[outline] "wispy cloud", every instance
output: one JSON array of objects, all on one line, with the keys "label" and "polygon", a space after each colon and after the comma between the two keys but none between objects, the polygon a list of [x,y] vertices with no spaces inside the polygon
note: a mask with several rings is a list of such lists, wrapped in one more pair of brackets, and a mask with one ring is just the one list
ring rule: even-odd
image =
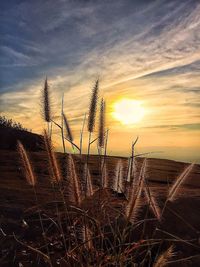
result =
[{"label": "wispy cloud", "polygon": [[[199,104],[197,100],[199,96],[200,44],[200,3],[194,0],[152,1],[127,0],[123,1],[67,1],[62,0],[56,1],[51,0],[47,1],[18,1],[17,5],[3,4],[0,13],[0,22],[3,26],[0,30],[1,39],[0,52],[1,56],[0,69],[1,74],[0,81],[1,112],[23,119],[23,114],[29,118],[33,117],[35,103],[39,103],[40,90],[43,85],[43,78],[48,74],[55,107],[60,105],[61,95],[65,92],[65,105],[66,113],[72,118],[71,122],[78,133],[82,117],[88,106],[90,89],[95,78],[99,75],[100,79],[101,91],[107,101],[109,122],[118,133],[122,130],[114,119],[109,115],[112,110],[112,102],[121,97],[127,97],[139,99],[148,111],[141,125],[136,126],[134,131],[144,131],[146,135],[153,129],[165,131],[161,139],[165,142],[170,134],[169,130],[176,131],[195,131],[195,137],[199,124]],[[187,139],[188,146],[194,144],[191,139]],[[55,110],[55,118],[59,117],[59,111]],[[38,124],[35,126],[38,131],[42,128]],[[126,133],[130,134],[131,129],[126,129]],[[158,145],[154,135],[155,145]]]}]

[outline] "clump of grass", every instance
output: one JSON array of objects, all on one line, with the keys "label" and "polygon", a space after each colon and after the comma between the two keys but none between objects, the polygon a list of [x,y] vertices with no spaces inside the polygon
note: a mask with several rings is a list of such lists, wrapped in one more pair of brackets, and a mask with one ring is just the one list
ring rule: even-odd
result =
[{"label": "clump of grass", "polygon": [[[20,141],[18,141],[18,150],[20,157],[24,170],[25,176],[28,183],[32,186],[35,198],[36,205],[38,206],[39,203],[36,190],[35,188],[36,184],[36,176],[34,172],[32,164],[29,158],[28,154],[26,150]],[[38,210],[38,213],[41,227],[42,231],[43,238],[45,243],[47,244],[47,242],[48,242],[46,237],[43,223],[40,210]],[[47,256],[46,256],[48,260],[51,267],[53,267],[52,266],[48,245],[46,245]]]},{"label": "clump of grass", "polygon": [[[58,238],[63,239],[64,247],[64,251],[61,259],[68,266],[111,266],[135,266],[135,264],[159,267],[166,266],[169,260],[173,255],[174,248],[171,246],[156,258],[146,259],[145,254],[151,255],[152,247],[160,246],[164,240],[155,239],[154,233],[151,237],[145,234],[148,222],[153,220],[155,222],[154,229],[156,233],[157,225],[161,225],[163,213],[168,201],[173,201],[177,198],[180,187],[187,177],[193,168],[193,164],[187,167],[177,179],[169,190],[167,199],[161,212],[157,197],[154,192],[148,184],[146,177],[147,169],[147,158],[143,160],[140,171],[136,161],[134,148],[138,138],[133,142],[131,154],[127,171],[125,174],[123,161],[119,160],[116,165],[115,177],[110,177],[105,159],[107,146],[107,137],[105,141],[105,103],[102,98],[100,105],[99,124],[98,137],[91,142],[91,134],[94,133],[98,98],[99,85],[99,81],[97,80],[92,91],[92,95],[89,110],[88,123],[87,128],[89,133],[88,152],[83,163],[84,157],[80,157],[79,173],[76,169],[75,158],[70,153],[63,164],[66,170],[66,174],[61,170],[50,138],[46,131],[44,131],[44,140],[47,153],[52,184],[56,183],[60,186],[54,188],[54,190],[59,189],[61,195],[64,208],[64,215],[65,229],[57,206],[57,214],[62,236]],[[90,146],[97,140],[97,148],[105,148],[104,160],[100,165],[100,176],[102,188],[96,189],[98,183],[93,184],[88,164],[90,155]],[[18,148],[28,183],[35,188],[36,180],[32,165],[30,161],[27,152],[19,141]],[[46,78],[43,94],[44,108],[44,120],[50,123],[51,119],[47,78]],[[62,101],[62,122],[65,125],[60,125],[54,122],[63,132],[65,126],[67,140],[73,145],[73,136],[67,119],[63,111],[63,98]],[[145,217],[139,220],[139,213],[146,204],[147,210],[151,209],[156,218],[149,218]],[[80,146],[79,151],[81,156],[82,146],[82,142],[85,119],[84,120],[80,140]],[[117,193],[122,193],[123,201],[122,205],[118,205]],[[49,229],[56,223],[51,217]],[[81,181],[84,185],[84,192],[81,191]],[[140,237],[134,237],[139,233],[142,232]],[[127,187],[129,192],[128,197],[126,195]],[[97,198],[96,190],[99,194],[99,200]],[[81,228],[81,237],[79,241],[80,230]],[[140,226],[142,230],[137,229]]]}]

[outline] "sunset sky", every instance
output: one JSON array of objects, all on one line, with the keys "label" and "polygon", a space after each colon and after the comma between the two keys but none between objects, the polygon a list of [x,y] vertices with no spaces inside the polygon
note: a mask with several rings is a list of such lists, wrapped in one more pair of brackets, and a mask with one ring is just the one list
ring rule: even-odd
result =
[{"label": "sunset sky", "polygon": [[[25,127],[31,128],[33,132],[42,133],[44,126],[40,113],[40,97],[45,77],[48,76],[52,99],[52,107],[55,120],[59,122],[61,95],[65,93],[65,112],[68,118],[76,140],[78,140],[84,113],[88,111],[91,89],[96,78],[100,78],[100,97],[105,97],[107,108],[107,126],[110,130],[108,149],[111,155],[129,155],[132,141],[139,135],[139,141],[136,149],[138,153],[149,152],[153,151],[152,157],[167,158],[185,161],[193,161],[200,162],[200,1],[196,0],[137,0],[107,0],[103,1],[65,0],[14,0],[0,2],[0,110],[1,114],[23,123]],[[133,121],[126,124],[114,115],[114,107],[123,99],[133,100],[140,105],[143,115],[137,108],[133,112]],[[55,145],[60,149],[59,134],[57,131],[54,136]]]}]

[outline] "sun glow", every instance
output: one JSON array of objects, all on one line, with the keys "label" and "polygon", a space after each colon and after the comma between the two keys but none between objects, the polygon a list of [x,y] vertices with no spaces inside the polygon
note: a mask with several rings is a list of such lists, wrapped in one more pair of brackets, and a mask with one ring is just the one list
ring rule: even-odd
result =
[{"label": "sun glow", "polygon": [[122,99],[113,104],[113,110],[113,114],[112,112],[113,117],[122,123],[122,124],[129,125],[137,123],[141,121],[144,115],[145,111],[142,105],[141,101],[130,99]]}]

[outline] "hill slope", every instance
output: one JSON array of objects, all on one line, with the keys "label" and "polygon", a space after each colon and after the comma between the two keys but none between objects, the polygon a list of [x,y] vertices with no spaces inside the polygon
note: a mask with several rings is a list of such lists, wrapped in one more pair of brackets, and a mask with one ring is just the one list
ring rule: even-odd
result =
[{"label": "hill slope", "polygon": [[[32,189],[27,183],[22,172],[17,152],[2,150],[0,152],[0,197],[1,227],[6,235],[4,235],[1,250],[5,251],[4,254],[8,253],[8,256],[4,257],[1,263],[3,267],[17,266],[12,264],[16,247],[16,241],[13,241],[12,234],[13,232],[26,242],[32,242],[31,245],[37,247],[37,243],[34,239],[38,232],[38,220],[36,216],[38,207],[35,202],[34,194]],[[170,205],[171,210],[167,210],[164,215],[164,219],[162,223],[162,228],[167,232],[180,238],[176,244],[176,250],[179,258],[189,257],[193,255],[199,255],[198,245],[200,218],[199,214],[200,200],[200,166],[196,165],[190,176],[190,185],[185,187],[181,194],[182,196],[178,201]],[[149,159],[148,178],[152,181],[149,186],[158,194],[159,205],[163,206],[163,201],[166,195],[168,187],[167,182],[171,182],[180,174],[187,164],[167,160]],[[54,195],[48,173],[48,162],[46,152],[31,152],[30,155],[37,177],[38,181],[36,188],[39,203],[44,215],[52,217],[55,213]],[[98,220],[103,220],[102,215],[98,208],[100,195],[102,203],[108,203],[112,208],[110,211],[110,217],[115,221],[116,215],[115,210],[121,208],[126,199],[112,192],[112,190],[105,190],[95,194],[94,198],[83,201],[82,207],[92,214]],[[99,156],[91,156],[89,163],[89,167],[91,171],[92,182],[96,190],[99,183],[98,160]],[[109,181],[111,185],[114,178],[115,166],[119,158],[115,157],[107,157],[106,161],[109,175]],[[176,267],[191,266],[199,266],[200,258],[196,257],[189,262],[186,261],[170,265]],[[61,153],[56,153],[63,170],[66,165],[66,156]],[[27,258],[24,259],[22,253],[18,252],[25,248],[19,246],[16,262],[20,261],[24,263]],[[193,240],[191,245],[178,242],[181,240]],[[76,168],[79,169],[79,157],[74,155],[76,162]],[[29,227],[24,229],[23,222],[23,218],[28,223]],[[158,233],[158,238],[167,238],[163,234]],[[121,158],[125,166],[128,159]],[[141,166],[141,157],[138,161],[138,165]],[[43,263],[36,266],[48,266]],[[59,191],[56,199],[60,199]],[[23,265],[27,267],[32,265]],[[84,155],[82,159],[84,162]]]},{"label": "hill slope", "polygon": [[1,125],[0,130],[0,149],[12,150],[16,150],[17,140],[18,140],[22,141],[27,150],[32,151],[38,151],[43,150],[43,140],[42,136],[37,134],[22,130],[15,129],[7,127],[2,127]]}]

